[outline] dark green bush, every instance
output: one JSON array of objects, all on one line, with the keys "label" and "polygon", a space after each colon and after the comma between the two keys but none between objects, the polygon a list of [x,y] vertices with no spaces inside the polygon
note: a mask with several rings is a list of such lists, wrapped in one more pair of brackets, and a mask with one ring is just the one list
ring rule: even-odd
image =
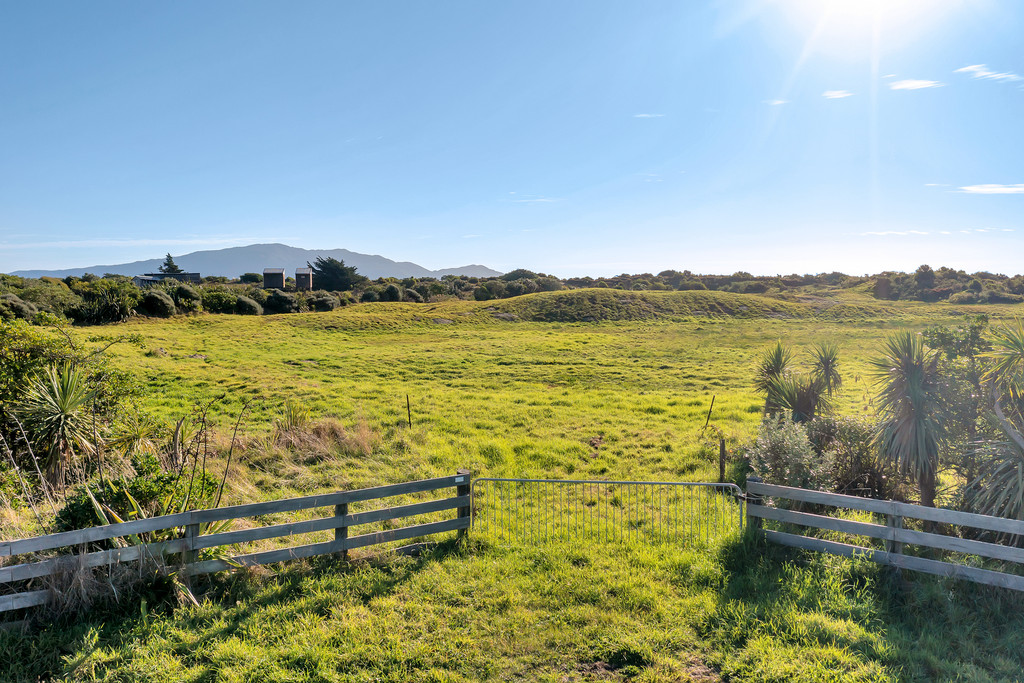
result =
[{"label": "dark green bush", "polygon": [[171,296],[164,291],[157,289],[151,289],[144,294],[139,306],[139,310],[145,315],[152,317],[168,318],[176,314],[176,306]]},{"label": "dark green bush", "polygon": [[362,302],[376,302],[380,300],[380,296],[378,292],[374,290],[367,290],[362,293],[360,300]]},{"label": "dark green bush", "polygon": [[386,286],[380,296],[380,300],[387,302],[397,302],[402,300],[403,294],[401,287],[394,283],[392,283]]},{"label": "dark green bush", "polygon": [[406,301],[417,303],[422,303],[423,299],[422,295],[415,289],[406,289],[404,293],[404,297]]},{"label": "dark green bush", "polygon": [[323,312],[334,310],[338,305],[338,298],[334,295],[325,291],[318,291],[309,298],[308,303],[311,310]]},{"label": "dark green bush", "polygon": [[83,324],[103,324],[127,320],[134,313],[142,297],[142,293],[130,280],[99,278],[88,280],[84,278],[71,287],[82,297],[82,302],[68,311],[68,315],[77,322]]},{"label": "dark green bush", "polygon": [[239,281],[243,283],[252,283],[261,284],[263,281],[263,275],[259,273],[253,273],[245,273],[239,277]]},{"label": "dark green bush", "polygon": [[263,311],[262,306],[252,299],[246,296],[240,295],[236,297],[235,312],[242,315],[262,315]]},{"label": "dark green bush", "polygon": [[270,292],[264,305],[266,313],[293,313],[299,311],[299,302],[294,294],[275,289]]},{"label": "dark green bush", "polygon": [[201,296],[202,306],[204,310],[215,313],[234,313],[237,302],[237,295],[222,289],[204,288],[201,291]]},{"label": "dark green bush", "polygon": [[18,318],[26,320],[31,320],[38,311],[37,307],[30,303],[23,300],[15,294],[5,294],[0,297],[0,318],[5,319],[11,319]]},{"label": "dark green bush", "polygon": [[184,313],[197,312],[202,310],[202,298],[200,294],[188,284],[180,284],[175,288],[173,297],[178,310]]}]

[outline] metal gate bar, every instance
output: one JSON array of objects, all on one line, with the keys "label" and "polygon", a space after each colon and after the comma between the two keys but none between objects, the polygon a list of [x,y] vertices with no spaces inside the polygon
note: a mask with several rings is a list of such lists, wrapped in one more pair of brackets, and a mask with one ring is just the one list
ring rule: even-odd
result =
[{"label": "metal gate bar", "polygon": [[479,478],[473,481],[472,496],[473,533],[501,543],[541,543],[553,540],[575,541],[670,543],[692,546],[706,545],[721,537],[741,530],[745,521],[742,490],[734,484],[699,482],[677,482]]}]

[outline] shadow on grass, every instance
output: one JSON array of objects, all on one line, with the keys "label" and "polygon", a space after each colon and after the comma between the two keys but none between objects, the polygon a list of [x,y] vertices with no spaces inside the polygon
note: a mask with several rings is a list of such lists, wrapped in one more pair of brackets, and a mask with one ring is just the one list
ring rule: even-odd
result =
[{"label": "shadow on grass", "polygon": [[98,604],[85,613],[42,618],[29,616],[24,626],[0,630],[0,662],[4,663],[0,676],[3,681],[43,681],[59,678],[78,668],[78,663],[88,660],[99,647],[119,651],[141,637],[154,619],[174,619],[178,625],[203,635],[188,647],[195,650],[208,642],[231,636],[247,625],[262,611],[273,609],[278,613],[316,612],[327,613],[335,606],[337,593],[321,591],[313,597],[307,592],[310,585],[334,585],[365,603],[391,595],[426,566],[467,551],[454,539],[430,546],[415,558],[388,552],[364,556],[346,562],[334,556],[324,556],[277,566],[227,572],[192,581],[192,590],[201,603],[199,607],[183,608],[173,581],[162,578],[144,586],[117,603]]},{"label": "shadow on grass", "polygon": [[719,559],[729,580],[718,594],[715,611],[697,629],[720,652],[743,653],[748,646],[764,648],[763,638],[775,644],[797,646],[810,658],[831,648],[854,655],[846,664],[878,665],[898,680],[1018,680],[1024,665],[1024,594],[965,581],[900,571],[859,558],[851,559],[781,547],[747,535],[721,549]]}]

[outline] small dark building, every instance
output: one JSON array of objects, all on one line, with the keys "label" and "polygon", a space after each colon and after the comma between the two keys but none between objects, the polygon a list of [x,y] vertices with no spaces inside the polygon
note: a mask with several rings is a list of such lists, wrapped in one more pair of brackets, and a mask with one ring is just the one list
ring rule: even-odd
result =
[{"label": "small dark building", "polygon": [[276,289],[283,290],[285,287],[285,268],[265,268],[263,272],[264,279],[263,286],[266,289]]},{"label": "small dark building", "polygon": [[181,273],[147,273],[143,276],[147,278],[152,278],[158,281],[165,279],[174,279],[181,283],[201,284],[201,273],[189,273],[183,272]]},{"label": "small dark building", "polygon": [[311,268],[307,267],[297,268],[295,274],[296,287],[297,291],[311,291],[313,287],[312,284],[313,273]]}]

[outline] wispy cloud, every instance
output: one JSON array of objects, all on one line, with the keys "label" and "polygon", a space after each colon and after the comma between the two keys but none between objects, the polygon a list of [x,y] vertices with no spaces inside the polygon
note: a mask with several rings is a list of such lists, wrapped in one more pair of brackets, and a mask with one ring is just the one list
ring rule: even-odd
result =
[{"label": "wispy cloud", "polygon": [[661,118],[667,115],[660,113],[639,113],[632,116],[635,118]]},{"label": "wispy cloud", "polygon": [[822,96],[828,99],[840,99],[849,97],[853,95],[853,93],[849,91],[843,90],[825,90]]},{"label": "wispy cloud", "polygon": [[943,87],[945,84],[941,82],[931,80],[911,79],[906,79],[888,83],[891,90],[914,90],[932,88]]},{"label": "wispy cloud", "polygon": [[960,187],[959,191],[964,193],[989,195],[994,194],[1024,194],[1024,184],[980,184]]},{"label": "wispy cloud", "polygon": [[772,106],[777,106],[787,104],[788,102],[787,100],[775,99],[770,100],[764,100],[763,103]]},{"label": "wispy cloud", "polygon": [[995,72],[990,70],[983,64],[978,64],[964,67],[954,71],[954,73],[963,73],[970,74],[973,78],[999,81],[1004,82],[1015,82],[1024,80],[1024,77],[1011,72]]},{"label": "wispy cloud", "polygon": [[947,183],[925,183],[924,185],[927,187],[947,187],[950,185]]},{"label": "wispy cloud", "polygon": [[662,174],[654,173],[641,173],[640,176],[643,182],[663,182]]},{"label": "wispy cloud", "polygon": [[896,236],[919,235],[928,235],[930,232],[913,230],[909,230],[907,231],[870,231],[858,233],[863,236]]},{"label": "wispy cloud", "polygon": [[557,201],[556,199],[544,197],[539,197],[537,198],[530,198],[514,199],[511,201],[518,203],[552,203]]},{"label": "wispy cloud", "polygon": [[463,239],[469,239],[478,238],[482,236],[478,234],[467,234],[462,236]]},{"label": "wispy cloud", "polygon": [[168,239],[141,238],[121,239],[63,240],[12,244],[6,243],[0,243],[0,250],[31,249],[46,247],[69,248],[163,246],[210,246],[244,244],[252,242],[251,238],[214,238]]}]

